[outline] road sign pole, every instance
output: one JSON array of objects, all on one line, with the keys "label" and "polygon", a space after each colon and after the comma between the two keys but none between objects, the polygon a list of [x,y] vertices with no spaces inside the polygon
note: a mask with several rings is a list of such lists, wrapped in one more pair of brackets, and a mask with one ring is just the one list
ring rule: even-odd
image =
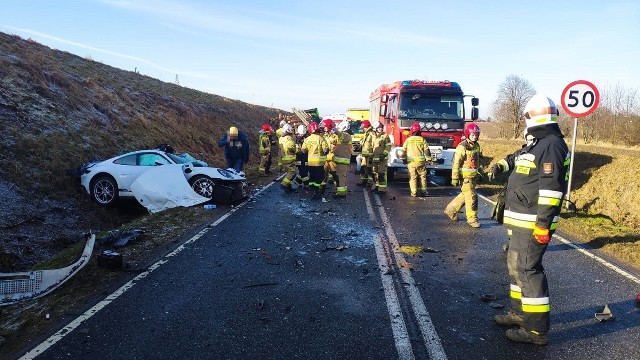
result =
[{"label": "road sign pole", "polygon": [[573,173],[573,167],[575,160],[575,151],[577,135],[578,118],[576,116],[574,119],[574,124],[572,142],[571,156],[571,160],[569,168],[569,174],[567,190],[565,198],[565,209],[569,209],[569,206],[571,189]]}]

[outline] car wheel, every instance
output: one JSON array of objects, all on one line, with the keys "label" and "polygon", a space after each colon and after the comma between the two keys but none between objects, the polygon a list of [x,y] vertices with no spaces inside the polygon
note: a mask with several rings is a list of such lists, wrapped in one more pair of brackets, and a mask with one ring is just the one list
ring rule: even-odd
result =
[{"label": "car wheel", "polygon": [[111,206],[117,201],[118,197],[118,187],[116,182],[114,178],[108,175],[101,175],[96,178],[92,183],[91,190],[91,196],[93,200],[102,206]]},{"label": "car wheel", "polygon": [[201,196],[208,198],[212,198],[215,186],[215,184],[212,179],[206,176],[202,175],[197,175],[189,179],[189,183],[194,191]]}]

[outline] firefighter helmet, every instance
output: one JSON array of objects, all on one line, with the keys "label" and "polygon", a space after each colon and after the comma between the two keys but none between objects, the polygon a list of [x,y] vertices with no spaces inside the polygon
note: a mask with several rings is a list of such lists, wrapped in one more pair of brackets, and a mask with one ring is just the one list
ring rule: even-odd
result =
[{"label": "firefighter helmet", "polygon": [[314,122],[311,122],[308,127],[309,133],[315,133],[319,131],[319,128],[318,123]]},{"label": "firefighter helmet", "polygon": [[263,132],[272,132],[272,129],[270,125],[266,123],[264,123],[261,129],[262,129]]},{"label": "firefighter helmet", "polygon": [[230,127],[229,130],[229,135],[232,137],[237,137],[238,135],[238,131],[237,127]]},{"label": "firefighter helmet", "polygon": [[330,131],[333,127],[334,129],[334,122],[330,119],[324,119],[326,120],[322,120],[322,125],[325,129],[325,131]]},{"label": "firefighter helmet", "polygon": [[472,134],[472,133],[476,135],[476,141],[479,137],[480,133],[480,129],[477,124],[473,123],[469,123],[465,128],[464,133],[465,137],[468,139],[470,138],[470,134]]},{"label": "firefighter helmet", "polygon": [[279,124],[280,128],[284,128],[284,126],[288,123],[284,120],[281,120]]},{"label": "firefighter helmet", "polygon": [[292,134],[293,132],[293,128],[290,124],[286,123],[282,126],[283,133],[284,132],[286,134]]},{"label": "firefighter helmet", "polygon": [[337,130],[341,132],[345,132],[349,130],[350,129],[350,125],[349,121],[345,120],[343,120],[336,126]]},{"label": "firefighter helmet", "polygon": [[369,129],[367,128],[371,127],[371,124],[369,120],[363,120],[361,124],[361,128],[365,129]]},{"label": "firefighter helmet", "polygon": [[421,128],[419,123],[413,123],[410,128],[410,132],[411,134],[415,134],[419,132],[420,132]]},{"label": "firefighter helmet", "polygon": [[382,123],[378,121],[375,121],[372,125],[373,129],[376,130],[380,129],[384,129],[384,127]]},{"label": "firefighter helmet", "polygon": [[551,124],[557,124],[559,112],[554,102],[549,98],[541,94],[536,94],[528,101],[523,112],[527,127],[530,128],[536,126]]},{"label": "firefighter helmet", "polygon": [[307,129],[305,125],[301,124],[297,127],[297,134],[300,135],[304,135],[307,131]]}]

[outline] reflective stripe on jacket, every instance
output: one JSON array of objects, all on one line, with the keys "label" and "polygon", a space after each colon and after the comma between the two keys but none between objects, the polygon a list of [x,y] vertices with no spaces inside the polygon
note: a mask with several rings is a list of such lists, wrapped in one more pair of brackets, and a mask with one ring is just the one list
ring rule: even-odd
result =
[{"label": "reflective stripe on jacket", "polygon": [[285,134],[279,138],[279,143],[281,156],[281,160],[283,164],[290,164],[296,160],[296,144],[293,138],[290,134]]},{"label": "reflective stripe on jacket", "polygon": [[260,143],[259,150],[260,154],[265,154],[270,153],[271,149],[271,145],[270,134],[267,132],[261,132],[259,136],[259,145]]},{"label": "reflective stripe on jacket", "polygon": [[352,142],[351,135],[345,132],[342,132],[337,135],[337,141],[334,145],[332,151],[334,154],[333,161],[339,164],[348,165],[350,164],[352,148]]}]

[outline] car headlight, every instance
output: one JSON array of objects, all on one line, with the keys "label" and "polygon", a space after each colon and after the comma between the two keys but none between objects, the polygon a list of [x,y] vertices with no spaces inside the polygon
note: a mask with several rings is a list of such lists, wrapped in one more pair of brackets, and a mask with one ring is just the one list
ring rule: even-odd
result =
[{"label": "car headlight", "polygon": [[442,130],[444,130],[448,129],[448,125],[445,123],[441,125]]},{"label": "car headlight", "polygon": [[433,127],[435,130],[439,130],[441,126],[441,124],[439,123],[435,123],[433,126]]}]

